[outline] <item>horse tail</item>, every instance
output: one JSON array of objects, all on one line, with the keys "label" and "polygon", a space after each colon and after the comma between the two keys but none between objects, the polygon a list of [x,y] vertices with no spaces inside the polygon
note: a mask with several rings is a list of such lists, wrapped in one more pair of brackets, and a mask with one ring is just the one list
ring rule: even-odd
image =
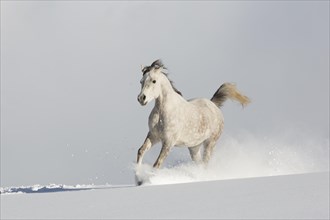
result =
[{"label": "horse tail", "polygon": [[240,93],[237,89],[235,84],[229,83],[225,83],[220,86],[220,87],[215,93],[211,99],[211,101],[217,105],[219,107],[221,107],[225,101],[229,98],[229,99],[238,101],[242,106],[243,107],[250,103],[250,99],[246,96]]}]

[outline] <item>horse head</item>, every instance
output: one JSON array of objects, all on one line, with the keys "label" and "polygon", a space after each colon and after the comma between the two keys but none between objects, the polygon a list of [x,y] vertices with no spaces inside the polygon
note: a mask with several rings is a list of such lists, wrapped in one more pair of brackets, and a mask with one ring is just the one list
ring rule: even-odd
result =
[{"label": "horse head", "polygon": [[162,73],[163,69],[166,69],[160,59],[154,61],[150,66],[146,66],[142,68],[143,77],[142,78],[140,82],[141,84],[141,91],[139,95],[138,96],[138,100],[141,105],[145,105],[149,102],[153,100],[158,98],[161,92],[161,82],[163,81],[163,77],[161,73]]},{"label": "horse head", "polygon": [[149,66],[141,66],[141,70],[143,74],[143,76],[140,82],[141,84],[141,91],[139,95],[138,96],[138,101],[139,101],[141,105],[146,105],[146,104],[154,99],[157,99],[161,93],[161,89],[162,89],[161,85],[164,84],[169,84],[170,86],[165,88],[172,88],[175,92],[181,96],[182,96],[181,92],[177,90],[174,86],[172,81],[168,78],[167,74],[163,71],[167,69],[164,65],[160,59],[159,59],[155,61]]}]

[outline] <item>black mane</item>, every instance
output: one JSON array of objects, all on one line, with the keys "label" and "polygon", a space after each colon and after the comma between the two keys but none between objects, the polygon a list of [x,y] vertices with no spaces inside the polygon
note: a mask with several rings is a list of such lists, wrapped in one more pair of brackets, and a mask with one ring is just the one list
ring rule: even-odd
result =
[{"label": "black mane", "polygon": [[177,87],[174,86],[174,82],[171,80],[169,78],[167,73],[162,72],[162,74],[164,74],[168,79],[174,91],[180,95],[181,96],[183,96],[181,92],[175,88]]}]

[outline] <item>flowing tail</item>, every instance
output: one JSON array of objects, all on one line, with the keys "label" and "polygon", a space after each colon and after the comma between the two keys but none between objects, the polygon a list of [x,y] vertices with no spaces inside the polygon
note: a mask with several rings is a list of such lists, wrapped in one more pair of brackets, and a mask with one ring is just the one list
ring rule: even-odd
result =
[{"label": "flowing tail", "polygon": [[225,101],[229,98],[229,99],[238,101],[242,106],[243,107],[250,103],[250,99],[246,96],[240,93],[237,89],[235,84],[229,83],[225,83],[220,86],[220,87],[215,93],[211,99],[211,101],[217,105],[219,107],[221,107]]}]

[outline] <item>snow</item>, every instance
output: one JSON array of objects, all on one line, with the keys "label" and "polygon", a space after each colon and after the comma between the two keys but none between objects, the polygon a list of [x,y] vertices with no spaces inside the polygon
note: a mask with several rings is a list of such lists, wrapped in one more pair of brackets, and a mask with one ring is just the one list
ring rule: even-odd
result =
[{"label": "snow", "polygon": [[227,136],[223,138],[212,159],[207,167],[187,161],[180,162],[176,157],[177,163],[158,170],[153,169],[147,162],[138,167],[131,166],[138,178],[145,183],[138,187],[131,185],[100,185],[88,184],[72,185],[56,184],[13,187],[6,187],[0,188],[1,198],[1,219],[107,219],[119,219],[126,218],[143,219],[192,218],[243,219],[329,219],[329,144],[328,139],[308,142],[292,135],[288,135],[289,139],[271,139],[256,137],[252,135],[245,135],[238,138]]},{"label": "snow", "polygon": [[44,186],[43,186],[39,184],[35,184],[37,185],[30,186],[10,187],[0,187],[0,194],[4,194],[25,193],[45,193],[54,192],[71,191],[86,190],[104,188],[110,187],[110,185],[97,185],[99,186],[92,185],[78,184],[74,186],[65,185],[61,184],[51,184]]},{"label": "snow", "polygon": [[[175,184],[154,185],[150,184],[137,187],[120,186],[77,191],[48,193],[39,193],[1,194],[1,219],[7,219],[53,219],[57,218],[66,219],[112,219],[130,218],[139,219],[196,218],[205,219],[209,218],[240,219],[329,219],[329,172],[320,172],[318,173],[311,173],[265,177],[233,179]],[[74,188],[79,190],[79,185]]]},{"label": "snow", "polygon": [[295,137],[293,134],[288,134],[288,138],[283,137],[263,138],[249,134],[245,134],[240,137],[233,137],[226,135],[220,140],[212,158],[207,167],[197,165],[191,162],[191,160],[182,162],[174,162],[174,165],[165,167],[159,170],[154,170],[149,163],[138,167],[134,167],[137,178],[146,184],[156,185],[159,184],[169,184],[230,179],[234,179],[283,175],[329,171],[329,140],[310,140],[307,143],[306,138]]}]

